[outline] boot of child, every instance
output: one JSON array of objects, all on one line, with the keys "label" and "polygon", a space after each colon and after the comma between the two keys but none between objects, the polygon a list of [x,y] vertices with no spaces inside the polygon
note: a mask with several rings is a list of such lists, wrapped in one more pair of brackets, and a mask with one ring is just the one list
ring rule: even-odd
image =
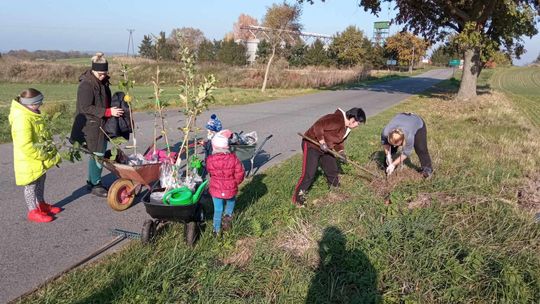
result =
[{"label": "boot of child", "polygon": [[35,208],[37,209],[30,210],[28,213],[27,217],[29,221],[41,223],[49,222],[53,221],[54,218],[51,216],[39,210],[39,208]]},{"label": "boot of child", "polygon": [[61,208],[51,205],[45,202],[39,202],[39,210],[43,212],[44,213],[49,213],[55,215],[61,212],[62,210]]}]

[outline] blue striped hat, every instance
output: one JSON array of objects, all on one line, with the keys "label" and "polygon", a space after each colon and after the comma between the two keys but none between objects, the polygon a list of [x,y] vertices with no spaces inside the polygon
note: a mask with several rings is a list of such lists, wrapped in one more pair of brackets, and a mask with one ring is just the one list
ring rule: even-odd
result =
[{"label": "blue striped hat", "polygon": [[222,125],[221,121],[217,118],[216,114],[212,114],[210,119],[209,120],[206,125],[206,129],[207,129],[214,132],[218,132],[222,130]]}]

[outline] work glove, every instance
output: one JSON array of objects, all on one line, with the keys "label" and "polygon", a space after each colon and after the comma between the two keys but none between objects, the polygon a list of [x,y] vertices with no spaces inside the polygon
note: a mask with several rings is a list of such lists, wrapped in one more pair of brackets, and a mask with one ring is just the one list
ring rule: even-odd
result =
[{"label": "work glove", "polygon": [[395,169],[395,166],[393,164],[389,164],[386,170],[386,172],[387,176],[391,175]]},{"label": "work glove", "polygon": [[321,151],[325,153],[329,151],[329,149],[326,143],[321,143],[320,146]]},{"label": "work glove", "polygon": [[386,163],[388,167],[391,163],[392,165],[392,157],[390,152],[389,151],[386,155]]},{"label": "work glove", "polygon": [[342,161],[346,163],[347,163],[348,159],[344,151],[342,150],[337,153],[339,154]]}]

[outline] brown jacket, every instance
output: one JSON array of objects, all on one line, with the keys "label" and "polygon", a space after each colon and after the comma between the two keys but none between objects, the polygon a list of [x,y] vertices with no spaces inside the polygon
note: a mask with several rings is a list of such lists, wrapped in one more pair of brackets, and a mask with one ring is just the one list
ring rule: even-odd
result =
[{"label": "brown jacket", "polygon": [[[341,110],[337,109],[333,114],[328,114],[320,118],[306,131],[304,135],[317,141],[324,139],[328,147],[338,152],[344,149],[344,142],[346,138],[345,136],[347,129],[345,125],[344,116]],[[308,142],[308,145],[312,148],[319,149],[319,146]]]}]

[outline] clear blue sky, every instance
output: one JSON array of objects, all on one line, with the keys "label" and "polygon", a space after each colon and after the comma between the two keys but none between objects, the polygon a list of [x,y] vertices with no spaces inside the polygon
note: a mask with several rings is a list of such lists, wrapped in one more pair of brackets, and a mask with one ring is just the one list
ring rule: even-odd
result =
[{"label": "clear blue sky", "polygon": [[[173,28],[191,27],[200,28],[208,39],[221,39],[228,32],[232,31],[233,24],[242,12],[261,20],[271,3],[279,3],[283,1],[259,0],[156,0],[152,1],[132,0],[94,0],[90,1],[64,0],[13,0],[3,1],[0,13],[0,51],[4,52],[13,49],[77,50],[82,51],[126,52],[129,34],[127,28],[135,29],[134,38],[136,52],[144,34],[164,32],[168,35]],[[379,19],[356,6],[357,0],[326,0],[325,4],[318,1],[315,5],[304,4],[301,20],[305,31],[327,34],[333,34],[343,30],[349,25],[355,25],[365,32],[368,36],[372,35],[374,21],[387,20],[394,15],[385,5]],[[527,54],[516,63],[528,63],[537,57],[540,51],[540,36],[536,35],[532,40],[526,39]],[[395,33],[399,28],[393,27],[390,33]]]}]

